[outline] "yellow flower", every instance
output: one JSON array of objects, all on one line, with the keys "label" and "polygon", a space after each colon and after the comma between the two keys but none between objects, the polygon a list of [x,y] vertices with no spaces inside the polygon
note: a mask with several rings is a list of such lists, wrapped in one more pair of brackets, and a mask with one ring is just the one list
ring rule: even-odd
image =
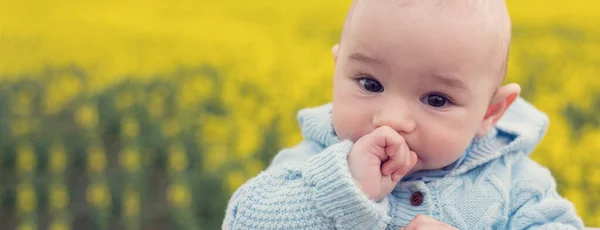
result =
[{"label": "yellow flower", "polygon": [[54,114],[59,111],[71,100],[78,94],[82,91],[83,86],[79,79],[79,77],[71,75],[66,75],[60,77],[53,80],[47,84],[47,95],[44,97],[45,101],[45,112],[50,114]]},{"label": "yellow flower", "polygon": [[596,211],[591,215],[590,221],[586,221],[585,224],[587,226],[600,226],[600,207],[598,207],[594,210]]},{"label": "yellow flower", "polygon": [[188,165],[188,161],[186,153],[180,145],[172,145],[169,151],[169,169],[171,170],[175,173],[179,173],[186,169]]},{"label": "yellow flower", "polygon": [[201,100],[208,98],[213,92],[213,84],[210,79],[205,76],[200,75],[200,76],[189,77],[181,82],[180,83],[178,99],[177,101],[180,103],[179,107],[186,108],[194,105]]},{"label": "yellow flower", "polygon": [[263,140],[262,139],[257,124],[245,119],[238,122],[238,130],[237,134],[238,136],[236,144],[236,148],[235,153],[236,151],[238,157],[242,159],[246,159],[256,152],[259,146],[259,142]]},{"label": "yellow flower", "polygon": [[85,105],[81,107],[80,107],[77,112],[75,116],[77,123],[83,127],[87,128],[91,128],[95,127],[98,123],[98,112],[96,108],[94,106],[90,105]]},{"label": "yellow flower", "polygon": [[233,192],[243,184],[246,179],[243,173],[239,171],[235,170],[232,170],[227,176],[227,184],[229,188],[230,192]]},{"label": "yellow flower", "polygon": [[189,206],[189,205],[191,201],[191,193],[189,190],[189,188],[184,185],[180,184],[174,184],[170,186],[169,186],[167,190],[167,198],[169,202],[170,203],[174,206],[178,208],[183,208]]},{"label": "yellow flower", "polygon": [[107,187],[103,184],[96,183],[89,186],[88,186],[86,195],[86,199],[88,203],[99,208],[103,208],[107,207],[110,203],[110,201],[111,197],[110,192]]},{"label": "yellow flower", "polygon": [[590,167],[589,172],[590,170],[589,176],[588,174],[587,180],[589,184],[590,188],[590,190],[596,191],[600,190],[600,169],[597,167]]},{"label": "yellow flower", "polygon": [[156,119],[157,118],[162,117],[164,113],[164,107],[165,99],[161,93],[156,92],[152,92],[150,95],[149,103],[147,105],[149,112],[151,117]]},{"label": "yellow flower", "polygon": [[600,165],[600,158],[596,157],[596,153],[600,152],[600,139],[600,128],[595,128],[592,130],[590,130],[586,132],[582,135],[582,139],[578,143],[582,148],[586,150],[587,151],[580,153],[582,154],[586,154],[592,155],[590,161],[588,163],[595,165]]},{"label": "yellow flower", "polygon": [[37,203],[37,199],[35,189],[32,184],[21,184],[17,186],[17,207],[20,213],[27,213],[32,211],[36,209]]},{"label": "yellow flower", "polygon": [[18,147],[17,158],[17,163],[20,171],[25,173],[30,172],[36,167],[37,163],[36,155],[32,146],[28,144],[22,144]]},{"label": "yellow flower", "polygon": [[267,127],[273,121],[274,113],[270,109],[263,106],[257,113],[257,120],[256,122],[262,127]]},{"label": "yellow flower", "polygon": [[63,147],[60,143],[56,143],[51,147],[50,151],[49,162],[49,166],[50,172],[56,173],[63,172],[66,166],[67,162],[67,157]]},{"label": "yellow flower", "polygon": [[564,167],[564,171],[563,172],[564,176],[567,180],[571,186],[576,186],[580,184],[582,180],[582,177],[581,166],[576,164],[569,164]]},{"label": "yellow flower", "polygon": [[252,177],[256,175],[261,172],[264,168],[265,167],[263,163],[260,161],[256,159],[250,159],[245,165],[245,170],[247,174],[247,175]]},{"label": "yellow flower", "polygon": [[134,137],[138,135],[139,133],[139,124],[137,120],[133,117],[127,116],[122,119],[121,124],[122,128],[122,132],[128,137]]},{"label": "yellow flower", "polygon": [[48,89],[47,94],[44,98],[44,112],[48,114],[55,114],[62,108],[58,106],[63,104],[62,100],[63,102],[62,96],[58,96],[59,93],[58,90],[52,90]]},{"label": "yellow flower", "polygon": [[227,156],[229,152],[227,145],[221,144],[212,144],[207,146],[204,146],[204,150],[202,155],[204,159],[204,168],[210,172],[214,172],[219,169],[225,164],[227,160]]},{"label": "yellow flower", "polygon": [[29,223],[22,223],[24,224],[19,225],[17,229],[20,230],[33,230],[37,229],[37,226],[35,224]]},{"label": "yellow flower", "polygon": [[240,87],[239,83],[234,80],[236,79],[226,78],[222,80],[222,88],[220,92],[220,97],[225,105],[235,105],[237,101],[238,101],[243,97],[240,93],[239,87]]},{"label": "yellow flower", "polygon": [[69,224],[65,222],[67,221],[61,220],[57,220],[59,221],[53,221],[50,225],[49,230],[69,230]]},{"label": "yellow flower", "polygon": [[[146,95],[147,95],[146,91],[138,87],[135,88],[131,90],[131,91],[134,98],[134,102],[137,103],[143,103],[146,99]],[[139,84],[145,84],[144,79],[136,79]]]},{"label": "yellow flower", "polygon": [[179,121],[176,119],[171,119],[164,121],[162,124],[162,128],[161,128],[163,136],[168,137],[173,137],[179,134],[181,130],[181,127]]},{"label": "yellow flower", "polygon": [[204,99],[208,97],[213,94],[214,90],[213,83],[207,76],[199,75],[201,76],[194,77],[192,82],[191,83],[192,87],[198,94],[199,99]]},{"label": "yellow flower", "polygon": [[67,188],[63,185],[59,184],[52,184],[50,187],[49,191],[50,205],[51,209],[56,210],[64,210],[69,202],[69,196],[67,192]]},{"label": "yellow flower", "polygon": [[198,93],[195,88],[193,84],[194,84],[194,80],[185,79],[181,84],[179,88],[179,94],[177,100],[178,104],[180,102],[179,107],[184,108],[191,106],[198,102],[199,98],[200,100]]},{"label": "yellow flower", "polygon": [[31,121],[29,121],[25,119],[13,119],[15,120],[11,122],[11,125],[12,135],[18,137],[26,135],[30,133],[33,127],[32,126]]},{"label": "yellow flower", "polygon": [[87,159],[87,163],[88,167],[92,172],[96,173],[100,173],[105,169],[107,161],[106,158],[103,148],[100,146],[93,146],[88,149]]},{"label": "yellow flower", "polygon": [[30,90],[22,90],[16,94],[12,102],[12,104],[11,109],[14,115],[21,116],[27,116],[32,113],[31,112],[32,97],[31,92],[28,91]]},{"label": "yellow flower", "polygon": [[587,207],[588,202],[585,197],[586,197],[581,191],[579,188],[573,187],[569,187],[564,193],[564,197],[573,203],[578,211],[579,214],[586,214],[585,210],[588,210]]},{"label": "yellow flower", "polygon": [[115,103],[118,111],[122,111],[125,109],[130,108],[133,104],[135,100],[134,101],[134,96],[129,92],[124,92],[117,96]]},{"label": "yellow flower", "polygon": [[127,148],[126,148],[121,152],[119,162],[121,167],[131,173],[139,170],[141,162],[140,161],[140,155],[136,148],[129,147]]},{"label": "yellow flower", "polygon": [[203,145],[208,145],[214,143],[222,143],[228,140],[230,133],[229,126],[231,125],[231,121],[224,117],[207,115],[200,118],[202,130],[200,131],[201,135],[200,143]]},{"label": "yellow flower", "polygon": [[284,124],[280,125],[280,129],[279,132],[282,133],[286,133],[286,135],[281,135],[281,140],[283,144],[283,146],[293,146],[299,143],[302,139],[302,137],[298,129],[298,128],[297,124],[287,123],[289,124]]},{"label": "yellow flower", "polygon": [[128,217],[137,216],[139,212],[140,206],[140,197],[138,193],[130,190],[131,189],[126,189],[124,196],[123,208],[125,217]]}]

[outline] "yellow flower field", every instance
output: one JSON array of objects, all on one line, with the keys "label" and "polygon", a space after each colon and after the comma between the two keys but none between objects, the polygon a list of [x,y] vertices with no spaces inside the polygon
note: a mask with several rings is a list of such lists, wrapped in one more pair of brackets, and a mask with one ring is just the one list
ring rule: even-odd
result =
[{"label": "yellow flower field", "polygon": [[[237,187],[264,169],[276,151],[301,140],[295,114],[299,108],[318,105],[330,101],[333,66],[329,48],[337,42],[349,1],[316,0],[288,1],[259,0],[197,1],[116,1],[88,2],[68,0],[48,1],[29,0],[20,2],[0,0],[0,222],[9,229],[214,229],[219,227],[228,198]],[[535,160],[550,168],[557,180],[560,193],[572,201],[588,226],[600,226],[600,127],[600,20],[600,2],[585,0],[558,1],[508,0],[513,22],[513,40],[507,81],[519,82],[524,90],[523,96],[549,115],[551,123],[547,136],[533,154]]]}]

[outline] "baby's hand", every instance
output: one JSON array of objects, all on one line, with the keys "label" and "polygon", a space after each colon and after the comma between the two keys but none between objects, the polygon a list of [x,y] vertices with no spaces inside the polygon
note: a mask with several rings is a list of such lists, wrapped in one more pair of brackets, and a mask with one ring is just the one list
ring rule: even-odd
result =
[{"label": "baby's hand", "polygon": [[419,214],[413,220],[408,223],[406,227],[399,229],[402,230],[408,230],[425,229],[446,230],[457,230],[457,228],[455,228],[445,223],[439,221],[431,217]]},{"label": "baby's hand", "polygon": [[395,186],[413,167],[418,159],[414,151],[410,151],[403,137],[391,128],[387,126],[382,126],[359,139],[354,145],[348,157],[348,162],[350,173],[361,189],[371,199],[378,201],[389,194],[393,190]]}]

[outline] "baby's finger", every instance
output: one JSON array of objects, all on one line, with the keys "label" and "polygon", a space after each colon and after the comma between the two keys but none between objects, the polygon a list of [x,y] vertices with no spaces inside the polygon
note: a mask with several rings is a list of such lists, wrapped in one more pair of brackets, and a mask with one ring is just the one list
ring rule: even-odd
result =
[{"label": "baby's finger", "polygon": [[391,154],[393,155],[381,166],[381,171],[383,175],[390,175],[395,171],[396,171],[406,165],[409,161],[410,160],[409,151],[405,143],[404,145],[400,145],[395,154]]},{"label": "baby's finger", "polygon": [[401,136],[389,126],[383,126],[376,129],[372,132],[366,136],[368,138],[359,140],[360,141],[365,141],[367,145],[367,151],[372,153],[378,156],[382,162],[388,160],[388,158],[393,156],[405,143],[404,138]]},{"label": "baby's finger", "polygon": [[446,223],[437,220],[429,216],[419,214],[412,220],[403,228],[400,228],[406,230],[427,229],[439,229],[456,230],[458,229]]},{"label": "baby's finger", "polygon": [[398,182],[415,166],[418,159],[416,154],[414,151],[410,151],[409,155],[410,155],[409,165],[408,166],[404,168],[400,168],[400,169],[393,172],[392,175],[392,179],[394,182]]},{"label": "baby's finger", "polygon": [[383,175],[388,175],[392,174],[392,180],[395,182],[399,181],[405,175],[413,168],[417,160],[416,154],[412,150],[411,152],[405,144],[404,146],[399,149],[397,154],[384,163],[381,170]]},{"label": "baby's finger", "polygon": [[435,226],[439,225],[440,222],[433,218],[425,215],[419,214],[418,214],[415,218],[408,223],[404,228],[404,230],[413,230],[418,228],[416,227],[420,227],[426,229],[431,229],[423,226]]}]

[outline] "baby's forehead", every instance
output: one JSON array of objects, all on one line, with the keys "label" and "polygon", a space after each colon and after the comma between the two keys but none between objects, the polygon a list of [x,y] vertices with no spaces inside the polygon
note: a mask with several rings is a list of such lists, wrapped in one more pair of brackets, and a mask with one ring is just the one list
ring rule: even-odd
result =
[{"label": "baby's forehead", "polygon": [[445,0],[356,0],[352,5],[344,26],[344,31],[342,35],[342,49],[345,41],[349,43],[360,41],[359,46],[380,47],[380,53],[391,52],[402,52],[407,46],[399,47],[397,50],[383,44],[409,42],[408,49],[429,52],[436,52],[436,49],[425,49],[415,48],[415,46],[426,46],[434,43],[443,49],[454,47],[456,55],[462,55],[461,50],[478,50],[476,55],[485,56],[493,56],[488,62],[490,69],[494,69],[501,78],[505,75],[508,52],[510,41],[510,19],[503,0],[455,0],[451,1]]},{"label": "baby's forehead", "polygon": [[[511,24],[506,5],[503,0],[354,0],[351,6],[344,25],[344,32],[347,28],[351,28],[353,24],[362,23],[380,24],[384,22],[388,19],[396,19],[387,25],[392,28],[408,24],[427,26],[441,25],[454,28],[458,32],[463,32],[465,36],[471,35],[487,35],[490,40],[496,40],[501,44],[506,44],[510,42],[511,30]],[[356,16],[356,14],[365,15],[369,15],[365,17]],[[418,14],[418,18],[413,16]],[[344,33],[341,34],[343,39]]]},{"label": "baby's forehead", "polygon": [[428,8],[434,10],[441,10],[449,7],[456,6],[467,11],[486,11],[495,8],[499,9],[505,7],[506,5],[504,0],[354,0],[352,4],[363,4],[376,3],[384,1],[388,1],[398,6],[403,7],[423,7]]},{"label": "baby's forehead", "polygon": [[445,14],[452,13],[452,16],[475,19],[479,19],[472,22],[485,22],[489,23],[494,22],[496,26],[510,27],[510,20],[505,2],[504,0],[354,0],[350,9],[350,14],[356,9],[364,8],[376,5],[387,5],[388,13],[392,13],[401,16],[404,12],[412,10],[418,10],[421,14],[430,15]]}]

